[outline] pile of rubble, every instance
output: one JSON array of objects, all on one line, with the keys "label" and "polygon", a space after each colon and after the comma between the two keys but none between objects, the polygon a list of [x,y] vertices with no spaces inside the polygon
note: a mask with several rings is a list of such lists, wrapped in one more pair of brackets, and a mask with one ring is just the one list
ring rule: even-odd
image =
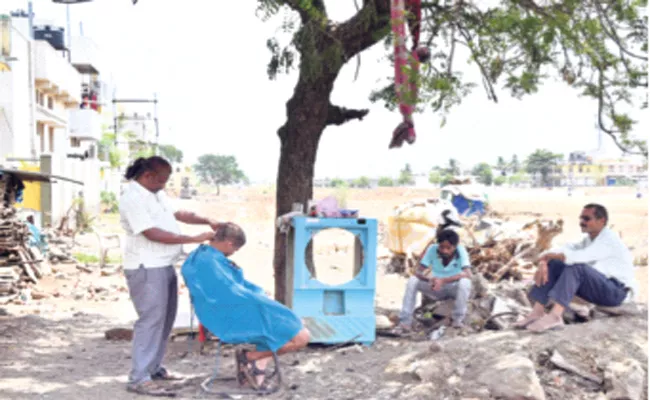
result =
[{"label": "pile of rubble", "polygon": [[466,244],[474,271],[480,273],[492,282],[496,282],[506,279],[521,280],[534,274],[535,268],[534,262],[539,255],[550,248],[553,238],[563,232],[563,220],[556,221],[548,220],[536,220],[523,225],[501,222],[497,220],[488,222],[484,239],[480,241],[476,239],[475,230],[478,223],[486,224],[485,220],[478,222],[470,222],[465,225],[468,238]]},{"label": "pile of rubble", "polygon": [[21,289],[30,283],[37,283],[44,273],[42,266],[44,259],[38,248],[32,247],[28,245],[30,234],[29,228],[18,216],[16,210],[12,205],[16,196],[15,191],[18,186],[15,180],[11,179],[10,175],[3,175],[0,180],[0,303],[5,303],[18,295]]},{"label": "pile of rubble", "polygon": [[21,181],[11,174],[1,174],[0,179],[0,304],[5,304],[20,296],[21,292],[32,284],[37,284],[43,276],[51,273],[50,263],[65,262],[75,262],[70,251],[73,241],[60,237],[55,231],[43,232],[42,235],[50,244],[45,257],[42,251],[46,249],[30,243],[31,232],[27,224],[21,218],[14,205],[23,187]]}]

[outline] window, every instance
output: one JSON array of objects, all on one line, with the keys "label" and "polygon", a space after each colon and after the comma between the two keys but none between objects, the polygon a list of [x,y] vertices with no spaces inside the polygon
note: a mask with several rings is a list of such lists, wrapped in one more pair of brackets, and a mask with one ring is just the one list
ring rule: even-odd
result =
[{"label": "window", "polygon": [[44,140],[45,138],[44,130],[44,126],[42,123],[38,122],[37,123],[37,135],[39,136],[40,140],[40,151],[41,153],[45,152]]},{"label": "window", "polygon": [[50,96],[48,96],[47,101],[47,108],[51,110],[54,108],[54,102],[52,97]]},{"label": "window", "polygon": [[70,143],[71,147],[75,148],[79,148],[81,144],[81,142],[79,138],[72,137],[71,139],[70,137]]},{"label": "window", "polygon": [[43,106],[45,105],[44,94],[38,90],[35,91],[36,100],[37,104]]},{"label": "window", "polygon": [[49,152],[52,153],[54,152],[54,128],[52,127],[48,127],[49,141]]},{"label": "window", "polygon": [[615,171],[615,167],[613,165],[609,165],[608,168],[608,172],[613,172]]},{"label": "window", "polygon": [[578,166],[578,171],[579,173],[583,173],[583,166],[581,165]]}]

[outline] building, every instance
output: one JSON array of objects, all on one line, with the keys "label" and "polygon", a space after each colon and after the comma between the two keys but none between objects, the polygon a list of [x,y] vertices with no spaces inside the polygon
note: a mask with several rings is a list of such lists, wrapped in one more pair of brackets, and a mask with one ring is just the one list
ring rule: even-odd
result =
[{"label": "building", "polygon": [[594,186],[612,186],[612,185],[637,182],[641,180],[646,180],[647,168],[642,161],[631,158],[623,158],[613,159],[597,158],[587,155],[583,152],[571,152],[567,160],[560,163],[555,166],[551,175],[551,180],[554,186],[573,186],[577,187]]},{"label": "building", "polygon": [[102,90],[101,72],[96,58],[97,50],[87,38],[80,37],[72,39],[67,46],[63,39],[63,30],[48,24],[35,23],[32,34],[27,13],[12,13],[10,21],[11,58],[9,71],[0,72],[0,164],[16,167],[25,170],[44,172],[67,177],[84,183],[83,187],[70,182],[44,183],[42,187],[26,189],[24,206],[42,214],[42,222],[56,224],[75,203],[75,199],[83,197],[86,211],[99,211],[99,184],[100,178],[97,148],[102,132],[101,118]]}]

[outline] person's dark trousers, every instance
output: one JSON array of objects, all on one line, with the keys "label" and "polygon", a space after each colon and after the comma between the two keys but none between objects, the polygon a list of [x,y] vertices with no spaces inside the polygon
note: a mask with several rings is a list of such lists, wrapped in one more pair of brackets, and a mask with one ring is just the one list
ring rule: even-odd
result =
[{"label": "person's dark trousers", "polygon": [[548,282],[541,286],[534,286],[530,293],[530,297],[545,306],[550,300],[567,308],[575,296],[579,296],[586,301],[598,306],[613,307],[619,306],[626,298],[628,291],[622,283],[614,279],[609,278],[588,265],[584,264],[574,264],[568,265],[558,260],[550,260],[548,264]]}]

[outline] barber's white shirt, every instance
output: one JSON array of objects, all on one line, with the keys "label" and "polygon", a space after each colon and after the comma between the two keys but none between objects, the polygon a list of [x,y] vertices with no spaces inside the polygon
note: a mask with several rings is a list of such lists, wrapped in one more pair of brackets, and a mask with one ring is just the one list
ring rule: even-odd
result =
[{"label": "barber's white shirt", "polygon": [[587,234],[580,242],[549,250],[548,252],[559,253],[565,254],[565,264],[587,264],[609,278],[615,278],[627,287],[631,289],[634,294],[638,293],[638,288],[634,272],[634,267],[632,254],[628,248],[623,242],[617,233],[608,228],[604,228],[597,237],[592,240]]},{"label": "barber's white shirt", "polygon": [[175,211],[171,201],[162,190],[157,193],[152,193],[137,182],[133,181],[127,184],[119,202],[119,208],[122,226],[126,232],[126,237],[124,263],[124,269],[136,269],[141,265],[147,268],[157,268],[172,265],[180,256],[182,249],[182,245],[171,245],[151,241],[144,236],[143,232],[151,228],[158,228],[176,234],[181,234],[180,227],[174,215]]}]

